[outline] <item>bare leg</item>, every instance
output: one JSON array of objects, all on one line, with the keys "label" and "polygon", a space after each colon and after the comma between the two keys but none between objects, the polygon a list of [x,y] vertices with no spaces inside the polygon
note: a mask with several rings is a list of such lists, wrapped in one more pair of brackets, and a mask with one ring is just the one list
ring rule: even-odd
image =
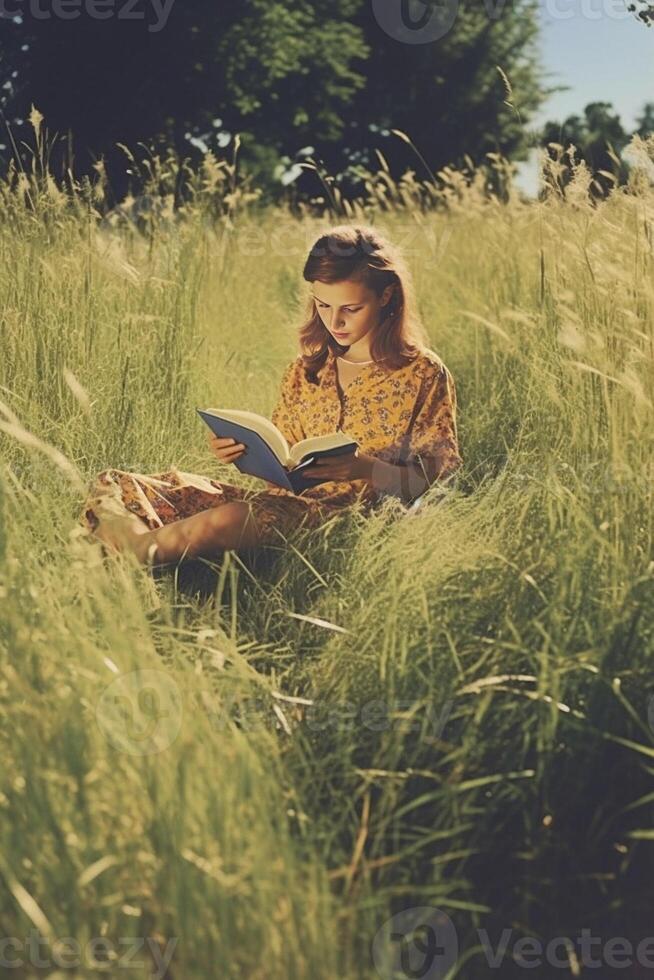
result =
[{"label": "bare leg", "polygon": [[158,565],[177,562],[183,559],[200,557],[215,558],[223,551],[255,547],[259,542],[259,536],[247,503],[234,500],[156,529],[149,531],[135,515],[116,517],[98,515],[100,522],[94,533],[100,540],[119,551],[129,550],[135,553],[140,562]]}]

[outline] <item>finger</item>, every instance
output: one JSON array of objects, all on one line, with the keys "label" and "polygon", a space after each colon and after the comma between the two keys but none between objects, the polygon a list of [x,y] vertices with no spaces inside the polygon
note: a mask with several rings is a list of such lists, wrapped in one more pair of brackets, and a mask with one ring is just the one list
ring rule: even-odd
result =
[{"label": "finger", "polygon": [[230,460],[243,454],[246,448],[241,446],[242,447],[236,448],[238,447],[219,450],[217,453],[218,458],[225,460]]},{"label": "finger", "polygon": [[224,447],[236,444],[235,438],[219,437],[213,435],[211,439],[212,444],[218,447]]}]

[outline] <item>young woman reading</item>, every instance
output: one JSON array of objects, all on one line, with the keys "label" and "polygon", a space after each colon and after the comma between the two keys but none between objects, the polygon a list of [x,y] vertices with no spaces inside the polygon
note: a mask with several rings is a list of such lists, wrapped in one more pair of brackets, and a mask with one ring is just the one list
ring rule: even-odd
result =
[{"label": "young woman reading", "polygon": [[[430,348],[415,309],[409,272],[394,246],[370,226],[346,224],[335,227],[314,242],[302,273],[310,288],[306,320],[299,332],[301,353],[284,370],[279,398],[271,417],[291,445],[302,439],[342,430],[360,444],[355,452],[314,462],[304,471],[308,475],[318,473],[327,480],[296,495],[271,483],[259,491],[176,470],[154,475],[142,475],[111,469],[98,474],[79,521],[109,548],[133,551],[142,563],[161,565],[198,557],[215,558],[226,550],[248,549],[275,543],[296,526],[318,526],[340,509],[357,505],[368,511],[390,494],[408,505],[432,484],[449,478],[462,464],[457,440],[455,383],[446,365]],[[210,435],[210,448],[222,464],[234,463],[248,447]]]}]

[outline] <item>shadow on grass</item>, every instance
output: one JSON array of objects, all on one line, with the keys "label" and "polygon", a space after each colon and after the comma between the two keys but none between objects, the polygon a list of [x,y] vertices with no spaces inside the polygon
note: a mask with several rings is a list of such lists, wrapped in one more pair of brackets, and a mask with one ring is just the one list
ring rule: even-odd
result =
[{"label": "shadow on grass", "polygon": [[363,520],[360,516],[345,512],[331,519],[319,528],[299,527],[286,537],[281,535],[278,543],[222,553],[214,559],[188,559],[176,565],[160,566],[152,569],[153,578],[163,583],[169,582],[180,595],[201,602],[206,602],[218,596],[220,602],[229,601],[232,587],[237,588],[239,605],[265,602],[276,596],[294,606],[311,604],[317,592],[324,590],[345,565],[355,549]]},{"label": "shadow on grass", "polygon": [[241,563],[252,575],[264,581],[274,578],[275,569],[279,564],[281,557],[280,550],[259,548],[255,553],[239,552],[236,558],[233,553],[226,553],[215,560],[195,559],[188,559],[176,565],[159,566],[152,569],[152,575],[155,581],[171,581],[176,591],[187,598],[202,602],[206,602],[214,598],[220,584],[223,565],[226,557],[238,567]]}]

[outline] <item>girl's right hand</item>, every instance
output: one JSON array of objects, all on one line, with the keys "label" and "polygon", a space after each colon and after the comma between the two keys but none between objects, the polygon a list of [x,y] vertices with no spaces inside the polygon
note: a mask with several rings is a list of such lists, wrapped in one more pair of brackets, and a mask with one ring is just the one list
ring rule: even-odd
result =
[{"label": "girl's right hand", "polygon": [[210,450],[220,462],[227,463],[233,463],[242,456],[246,449],[245,445],[241,443],[237,443],[233,438],[223,438],[210,434],[209,439]]}]

